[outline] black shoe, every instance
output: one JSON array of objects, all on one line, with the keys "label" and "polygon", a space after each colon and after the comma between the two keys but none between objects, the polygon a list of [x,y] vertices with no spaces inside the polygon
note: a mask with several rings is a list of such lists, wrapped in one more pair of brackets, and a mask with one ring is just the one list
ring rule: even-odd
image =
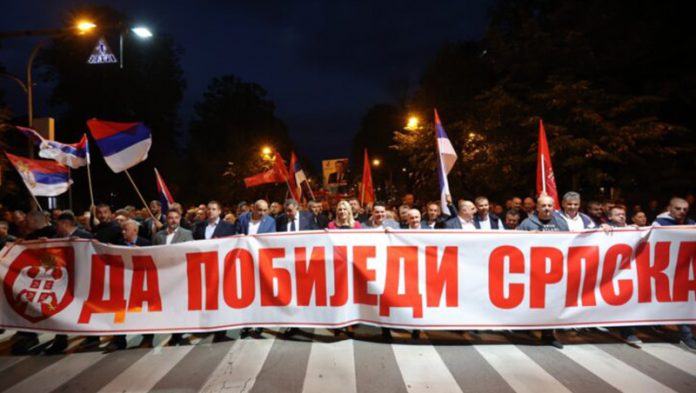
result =
[{"label": "black shoe", "polygon": [[255,328],[254,330],[253,328],[252,334],[251,332],[252,337],[261,339],[263,336],[264,329],[262,328]]},{"label": "black shoe", "polygon": [[126,348],[127,344],[125,336],[121,335],[117,335],[119,336],[114,336],[106,348],[106,351],[111,352],[118,350],[122,350]]},{"label": "black shoe", "polygon": [[154,335],[152,334],[148,334],[141,336],[143,337],[140,344],[139,344],[138,348],[145,349],[153,348],[153,343]]},{"label": "black shoe", "polygon": [[226,330],[222,331],[218,331],[214,333],[213,342],[213,343],[217,343],[229,341],[233,340],[226,335]]},{"label": "black shoe", "polygon": [[412,339],[416,340],[419,339],[421,331],[419,330],[413,330],[411,333],[411,335]]},{"label": "black shoe", "polygon": [[252,329],[250,328],[242,328],[240,332],[240,338],[242,338],[242,339],[252,335]]},{"label": "black shoe", "polygon": [[292,327],[293,328],[289,328],[283,333],[283,337],[286,338],[291,338],[291,337],[300,333],[300,330],[301,329]]},{"label": "black shoe", "polygon": [[383,340],[388,342],[392,341],[393,338],[391,334],[391,330],[387,328],[382,328],[382,336]]},{"label": "black shoe", "polygon": [[90,350],[98,347],[101,343],[100,338],[97,336],[88,336],[78,345],[77,350],[79,351]]},{"label": "black shoe", "polygon": [[176,333],[172,335],[167,345],[170,346],[175,346],[179,345],[182,346],[186,345],[190,345],[190,340],[187,338],[183,338],[183,334],[181,333]]},{"label": "black shoe", "polygon": [[32,333],[18,332],[13,339],[15,340],[11,348],[11,355],[27,355],[30,351],[31,348],[39,344],[38,338],[36,334]]},{"label": "black shoe", "polygon": [[45,353],[49,355],[53,355],[62,354],[68,346],[68,340],[66,335],[56,335],[51,346],[46,349]]},{"label": "black shoe", "polygon": [[547,333],[543,332],[541,338],[543,343],[547,344],[559,349],[563,349],[563,345],[557,338],[553,332]]},{"label": "black shoe", "polygon": [[689,348],[693,350],[696,350],[696,339],[695,341],[694,337],[682,337],[681,341]]}]

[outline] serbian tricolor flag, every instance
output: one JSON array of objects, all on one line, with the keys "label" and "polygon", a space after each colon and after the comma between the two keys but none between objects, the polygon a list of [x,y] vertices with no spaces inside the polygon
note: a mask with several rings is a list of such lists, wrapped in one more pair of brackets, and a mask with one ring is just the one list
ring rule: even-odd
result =
[{"label": "serbian tricolor flag", "polygon": [[88,165],[90,161],[88,139],[85,133],[79,143],[67,144],[46,139],[36,131],[32,129],[19,126],[16,126],[17,130],[21,132],[39,146],[39,151],[38,155],[43,158],[52,159],[60,163],[68,166],[74,169]]},{"label": "serbian tricolor flag", "polygon": [[104,157],[107,164],[113,172],[118,173],[128,169],[145,160],[152,143],[150,130],[146,126],[139,122],[129,123],[123,123],[106,121],[95,119],[91,119],[87,121],[89,129]]},{"label": "serbian tricolor flag", "polygon": [[360,195],[361,201],[361,205],[363,205],[375,202],[375,196],[372,179],[370,164],[368,156],[367,149],[364,149],[364,157],[363,172],[361,190]]},{"label": "serbian tricolor flag", "polygon": [[162,213],[165,214],[175,202],[164,181],[155,167],[154,169],[156,177],[157,186],[157,190],[162,207]]},{"label": "serbian tricolor flag", "polygon": [[545,131],[542,120],[540,118],[539,129],[538,156],[537,165],[537,179],[536,186],[537,196],[544,194],[548,195],[554,199],[554,206],[556,210],[560,209],[554,174],[551,161],[551,157]]},{"label": "serbian tricolor flag", "polygon": [[437,110],[435,108],[434,112],[437,150],[438,156],[438,175],[440,187],[440,195],[442,212],[448,212],[449,210],[447,206],[447,195],[450,194],[449,186],[447,176],[449,174],[457,159],[457,154],[446,133],[441,123]]},{"label": "serbian tricolor flag", "polygon": [[35,160],[6,153],[6,155],[21,177],[29,191],[35,196],[43,196],[50,197],[57,196],[67,191],[71,183],[68,167],[57,162],[45,160]]},{"label": "serbian tricolor flag", "polygon": [[299,200],[303,197],[302,184],[307,181],[306,176],[293,150],[291,154],[289,180],[289,184],[291,189],[295,190],[295,194]]}]

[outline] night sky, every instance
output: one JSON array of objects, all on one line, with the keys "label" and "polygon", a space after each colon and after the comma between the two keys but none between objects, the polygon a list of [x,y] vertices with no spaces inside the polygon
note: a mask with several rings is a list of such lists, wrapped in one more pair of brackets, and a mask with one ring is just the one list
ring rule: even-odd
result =
[{"label": "night sky", "polygon": [[[269,92],[269,98],[276,103],[278,117],[288,124],[291,136],[300,153],[310,157],[316,166],[319,160],[349,155],[353,135],[357,132],[362,116],[371,105],[386,102],[397,103],[400,89],[408,81],[413,91],[424,68],[444,42],[477,39],[483,35],[491,0],[464,0],[445,2],[411,1],[349,2],[327,1],[121,1],[94,2],[109,5],[150,26],[154,33],[170,33],[184,50],[181,61],[187,86],[180,113],[183,124],[188,125],[194,103],[200,99],[212,77],[233,73],[245,81],[258,83]],[[68,10],[81,1],[1,1],[0,31],[27,30],[60,27]],[[4,41],[0,49],[0,61],[10,73],[22,75],[31,49],[36,40],[31,38],[18,38]],[[18,115],[26,112],[24,96],[10,81],[4,80],[0,84],[13,111]],[[59,108],[50,108],[44,103],[51,87],[38,85],[35,90],[38,97],[36,108],[37,116],[55,115]],[[57,134],[60,141],[60,124],[57,124]]]}]

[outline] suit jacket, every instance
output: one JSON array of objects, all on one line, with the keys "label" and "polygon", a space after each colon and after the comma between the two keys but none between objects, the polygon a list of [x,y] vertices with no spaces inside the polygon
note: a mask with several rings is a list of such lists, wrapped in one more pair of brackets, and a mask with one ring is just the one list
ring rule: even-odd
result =
[{"label": "suit jacket", "polygon": [[[251,216],[251,212],[245,212],[239,216],[235,224],[236,227],[235,234],[245,234],[245,235],[249,233],[249,226],[252,219]],[[261,220],[257,233],[269,233],[276,232],[276,223],[274,219],[268,215],[264,215]]]},{"label": "suit jacket", "polygon": [[[300,214],[299,218],[300,226],[299,231],[309,230],[314,230],[319,229],[316,225],[312,214],[308,212],[301,211],[297,213]],[[285,213],[276,218],[276,232],[288,232],[287,227],[288,223],[287,216]]]},{"label": "suit jacket", "polygon": [[[446,221],[443,228],[448,229],[462,229],[462,225],[460,220],[458,216],[456,216]],[[472,224],[474,224],[472,220]]]},{"label": "suit jacket", "polygon": [[[138,236],[135,242],[135,246],[142,247],[151,245],[151,242],[147,239],[143,237],[139,236]],[[117,245],[128,246],[129,246],[125,239],[121,238],[117,244],[116,242]]]},{"label": "suit jacket", "polygon": [[313,215],[313,219],[316,227],[318,228],[316,229],[324,229],[328,227],[329,219],[324,213],[317,215]]},{"label": "suit jacket", "polygon": [[[72,233],[71,237],[75,237],[83,239],[92,239],[94,238],[93,234],[85,230],[80,228],[76,228],[74,232]],[[57,233],[56,236],[58,236]]]},{"label": "suit jacket", "polygon": [[[235,226],[226,222],[221,217],[213,233],[212,238],[218,238],[222,237],[231,236],[235,234]],[[195,240],[205,240],[205,231],[208,224],[208,220],[196,223],[192,235]]]},{"label": "suit jacket", "polygon": [[[194,240],[192,232],[186,229],[179,227],[176,231],[174,235],[171,243],[180,243]],[[154,238],[153,245],[166,245],[166,238],[168,234],[166,228],[156,233]]]}]

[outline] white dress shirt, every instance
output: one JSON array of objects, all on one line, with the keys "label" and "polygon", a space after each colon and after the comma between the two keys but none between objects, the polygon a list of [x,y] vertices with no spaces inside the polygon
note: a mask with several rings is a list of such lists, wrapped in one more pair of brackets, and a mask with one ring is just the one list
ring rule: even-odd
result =
[{"label": "white dress shirt", "polygon": [[205,238],[207,239],[211,239],[213,235],[217,225],[219,224],[220,220],[219,216],[213,224],[208,223],[205,230]]}]

